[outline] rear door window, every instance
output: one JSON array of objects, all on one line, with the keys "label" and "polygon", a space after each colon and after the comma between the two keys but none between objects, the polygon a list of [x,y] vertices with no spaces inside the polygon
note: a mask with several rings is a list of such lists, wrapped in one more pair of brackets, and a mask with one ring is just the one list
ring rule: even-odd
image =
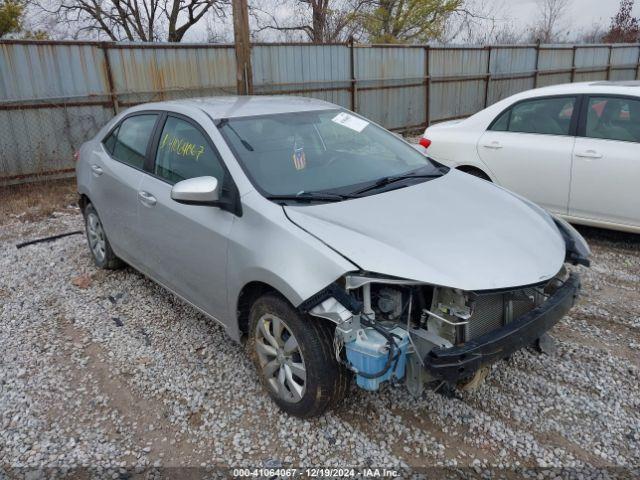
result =
[{"label": "rear door window", "polygon": [[623,97],[590,97],[587,109],[585,131],[586,137],[621,141],[640,142],[640,100],[631,99]]},{"label": "rear door window", "polygon": [[555,97],[553,98],[533,99],[520,102],[501,114],[492,125],[490,131],[505,131],[521,133],[531,133],[557,135],[569,135],[576,97]]},{"label": "rear door window", "polygon": [[105,139],[104,143],[105,147],[111,154],[116,159],[135,168],[142,170],[144,166],[147,148],[158,116],[158,114],[141,114],[126,118],[110,136]]}]

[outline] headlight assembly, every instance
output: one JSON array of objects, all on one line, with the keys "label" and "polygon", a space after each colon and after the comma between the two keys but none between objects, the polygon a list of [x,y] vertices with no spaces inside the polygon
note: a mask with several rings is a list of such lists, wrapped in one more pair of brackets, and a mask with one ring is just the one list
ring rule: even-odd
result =
[{"label": "headlight assembly", "polygon": [[554,221],[565,241],[566,247],[566,260],[575,265],[580,264],[586,266],[590,266],[590,261],[591,251],[586,241],[576,229],[565,220],[555,215],[551,215]]}]

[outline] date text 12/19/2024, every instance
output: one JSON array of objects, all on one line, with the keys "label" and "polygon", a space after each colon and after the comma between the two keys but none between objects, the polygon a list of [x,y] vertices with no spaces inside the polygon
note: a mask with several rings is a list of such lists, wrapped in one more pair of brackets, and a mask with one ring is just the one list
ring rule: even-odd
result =
[{"label": "date text 12/19/2024", "polygon": [[361,469],[349,468],[325,468],[312,468],[235,468],[232,472],[233,476],[237,478],[245,477],[292,478],[300,477],[305,478],[351,478],[355,477],[364,478],[395,478],[399,476],[399,472],[393,469],[381,468],[365,468]]}]

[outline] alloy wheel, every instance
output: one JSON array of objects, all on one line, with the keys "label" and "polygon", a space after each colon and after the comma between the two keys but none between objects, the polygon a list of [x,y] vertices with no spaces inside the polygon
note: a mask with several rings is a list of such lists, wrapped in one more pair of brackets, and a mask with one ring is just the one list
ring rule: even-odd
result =
[{"label": "alloy wheel", "polygon": [[306,392],[306,369],[304,360],[297,340],[288,326],[283,320],[272,314],[265,314],[259,319],[255,333],[256,339],[255,345],[262,374],[273,393],[283,400],[290,403],[296,403],[300,401]]},{"label": "alloy wheel", "polygon": [[87,215],[87,228],[89,243],[92,252],[98,262],[103,262],[106,255],[106,240],[103,228],[99,219],[95,213],[92,212]]}]

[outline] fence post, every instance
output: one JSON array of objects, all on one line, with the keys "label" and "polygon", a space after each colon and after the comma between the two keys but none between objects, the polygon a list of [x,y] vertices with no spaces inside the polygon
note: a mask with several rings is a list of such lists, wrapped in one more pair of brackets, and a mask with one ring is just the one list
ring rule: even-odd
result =
[{"label": "fence post", "polygon": [[251,46],[250,39],[247,0],[232,0],[232,8],[236,62],[236,86],[238,95],[249,95],[253,94],[253,77],[251,59]]},{"label": "fence post", "polygon": [[115,91],[112,70],[108,51],[109,49],[109,42],[101,42],[101,51],[102,49],[105,64],[105,68],[109,93],[111,100],[112,108],[115,116],[119,113],[119,105],[117,96],[117,92]]},{"label": "fence post", "polygon": [[572,62],[571,71],[570,82],[573,83],[575,78],[576,63],[576,53],[577,47],[575,44],[572,49],[573,52],[572,57]]},{"label": "fence post", "polygon": [[486,77],[484,97],[484,107],[486,108],[488,105],[489,87],[491,75],[491,58],[492,48],[493,47],[490,46],[486,47],[488,50],[488,59],[487,64]]},{"label": "fence post", "polygon": [[612,58],[613,46],[611,45],[609,45],[609,50],[607,66],[606,79],[606,80],[610,80],[611,73],[612,67],[611,62]]},{"label": "fence post", "polygon": [[351,75],[350,84],[350,96],[351,110],[355,112],[357,107],[357,93],[355,69],[354,37],[352,36],[349,37],[350,61],[350,77]]},{"label": "fence post", "polygon": [[534,83],[534,88],[537,88],[538,84],[539,74],[539,66],[540,46],[541,42],[539,38],[536,42],[536,49],[535,62]]},{"label": "fence post", "polygon": [[430,45],[426,45],[424,48],[425,64],[425,119],[426,127],[429,127],[430,123],[430,60]]}]

